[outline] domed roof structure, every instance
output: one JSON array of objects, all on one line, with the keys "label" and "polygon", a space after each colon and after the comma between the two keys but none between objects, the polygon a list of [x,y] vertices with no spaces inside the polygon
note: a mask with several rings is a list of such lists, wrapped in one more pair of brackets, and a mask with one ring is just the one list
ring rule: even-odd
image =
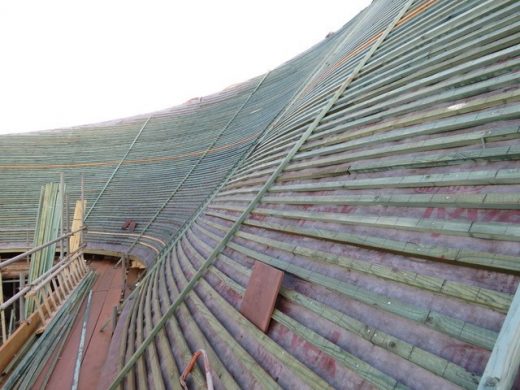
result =
[{"label": "domed roof structure", "polygon": [[[194,352],[205,349],[214,388],[370,388],[471,389],[494,380],[496,373],[488,362],[506,364],[496,346],[514,345],[518,327],[505,329],[509,317],[520,318],[520,297],[514,297],[520,281],[520,198],[519,23],[519,1],[377,0],[340,30],[275,70],[211,96],[196,99],[168,110],[112,122],[34,134],[0,136],[0,248],[6,250],[26,249],[28,230],[34,227],[41,185],[65,175],[70,198],[79,198],[80,175],[84,176],[87,205],[87,252],[126,255],[146,266],[146,275],[125,302],[111,345],[101,387],[123,383],[129,388],[180,388],[182,374]],[[260,330],[240,309],[256,262],[284,272],[283,281],[266,332]],[[195,367],[188,383],[193,389],[207,386],[203,364]],[[501,382],[514,386],[519,356],[507,361],[509,374]],[[266,292],[275,290],[274,281],[259,277]],[[128,219],[136,223],[134,232],[120,229]]]}]

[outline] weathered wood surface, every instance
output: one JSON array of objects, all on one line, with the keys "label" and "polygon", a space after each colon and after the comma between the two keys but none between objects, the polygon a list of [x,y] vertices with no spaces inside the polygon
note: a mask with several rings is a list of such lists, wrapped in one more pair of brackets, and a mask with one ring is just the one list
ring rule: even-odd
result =
[{"label": "weathered wood surface", "polygon": [[506,390],[513,387],[520,365],[520,289],[518,289],[515,295],[494,347],[479,385],[479,389],[501,389]]}]

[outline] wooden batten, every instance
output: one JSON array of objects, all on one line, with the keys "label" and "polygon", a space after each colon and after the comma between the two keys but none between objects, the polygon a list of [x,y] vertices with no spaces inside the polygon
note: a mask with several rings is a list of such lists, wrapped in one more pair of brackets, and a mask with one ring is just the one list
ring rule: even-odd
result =
[{"label": "wooden batten", "polygon": [[491,355],[481,379],[478,390],[504,390],[511,389],[519,371],[520,363],[520,288],[518,288],[505,320],[500,331]]},{"label": "wooden batten", "polygon": [[27,320],[23,322],[7,340],[5,343],[0,346],[0,375],[4,371],[11,361],[22,348],[27,341],[37,330],[42,324],[40,316],[38,312],[33,312]]},{"label": "wooden batten", "polygon": [[[72,225],[72,231],[79,230],[83,225],[84,216],[84,212],[86,205],[86,201],[78,200],[76,203],[73,220]],[[69,244],[70,248],[70,252],[72,253],[78,250],[80,246],[82,232],[78,232],[70,237]]]},{"label": "wooden batten", "polygon": [[17,278],[21,275],[25,275],[28,273],[29,269],[29,264],[25,261],[22,260],[6,266],[2,269],[2,275],[4,279],[8,279]]}]

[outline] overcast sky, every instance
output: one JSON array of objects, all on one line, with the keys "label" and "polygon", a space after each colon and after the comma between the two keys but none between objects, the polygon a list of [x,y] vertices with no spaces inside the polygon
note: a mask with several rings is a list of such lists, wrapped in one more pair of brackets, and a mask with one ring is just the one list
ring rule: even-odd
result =
[{"label": "overcast sky", "polygon": [[337,30],[369,4],[371,0],[265,1],[252,3],[247,1],[145,1],[91,0],[87,1],[61,0],[32,1],[19,0],[0,3],[0,134],[71,126],[119,118],[162,109],[185,102],[191,98],[216,92],[230,85],[261,74],[281,64],[323,39],[328,32]]}]

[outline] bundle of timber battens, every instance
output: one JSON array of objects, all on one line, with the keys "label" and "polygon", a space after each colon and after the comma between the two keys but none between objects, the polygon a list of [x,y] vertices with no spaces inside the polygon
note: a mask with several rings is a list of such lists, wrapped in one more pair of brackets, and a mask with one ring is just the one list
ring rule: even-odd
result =
[{"label": "bundle of timber battens", "polygon": [[[64,190],[60,192],[60,185],[56,183],[48,183],[41,188],[40,199],[33,246],[35,247],[44,244],[57,238],[59,233],[62,214]],[[52,267],[54,261],[56,250],[56,244],[53,244],[31,255],[29,275],[29,284]],[[34,301],[28,300],[26,307],[26,318],[34,311]]]},{"label": "bundle of timber battens", "polygon": [[[95,273],[91,271],[82,281],[48,324],[44,333],[32,343],[31,347],[26,347],[19,355],[18,359],[12,363],[12,371],[2,388],[3,390],[14,389],[25,389],[32,388],[36,380],[42,375],[42,379],[41,387],[45,388],[47,382],[57,362],[62,349],[72,328],[72,326],[84,299],[87,295],[95,279]],[[41,371],[47,366],[47,372]]]}]

